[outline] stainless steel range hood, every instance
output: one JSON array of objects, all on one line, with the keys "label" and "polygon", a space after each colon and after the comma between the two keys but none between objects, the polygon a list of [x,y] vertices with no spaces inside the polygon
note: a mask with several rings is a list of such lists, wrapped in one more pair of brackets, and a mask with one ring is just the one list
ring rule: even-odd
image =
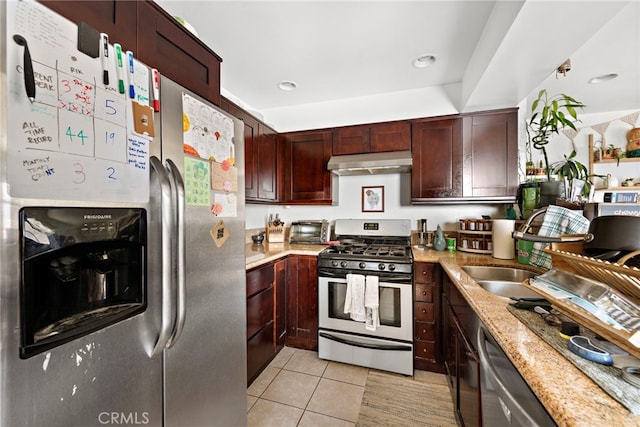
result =
[{"label": "stainless steel range hood", "polygon": [[373,153],[333,156],[331,157],[327,165],[327,169],[338,176],[353,175],[384,174],[410,172],[412,165],[412,158],[411,151],[396,151],[394,152]]}]

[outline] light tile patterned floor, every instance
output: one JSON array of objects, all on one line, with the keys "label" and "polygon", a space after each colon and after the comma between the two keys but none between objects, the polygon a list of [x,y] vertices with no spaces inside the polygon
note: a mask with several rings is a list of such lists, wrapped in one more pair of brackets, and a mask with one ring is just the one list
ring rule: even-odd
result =
[{"label": "light tile patterned floor", "polygon": [[[369,369],[362,367],[321,360],[315,352],[285,347],[247,390],[248,427],[284,427],[288,426],[297,427],[353,427],[357,421]],[[420,371],[416,371],[415,379],[446,384],[446,378],[442,375]]]}]

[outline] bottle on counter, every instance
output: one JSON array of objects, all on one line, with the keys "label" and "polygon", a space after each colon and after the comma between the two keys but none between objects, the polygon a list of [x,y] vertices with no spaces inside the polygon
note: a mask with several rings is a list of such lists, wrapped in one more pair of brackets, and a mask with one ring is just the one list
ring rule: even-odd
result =
[{"label": "bottle on counter", "polygon": [[433,242],[433,246],[435,250],[442,251],[446,249],[447,245],[447,243],[444,237],[442,229],[440,225],[441,224],[438,224],[435,236]]}]

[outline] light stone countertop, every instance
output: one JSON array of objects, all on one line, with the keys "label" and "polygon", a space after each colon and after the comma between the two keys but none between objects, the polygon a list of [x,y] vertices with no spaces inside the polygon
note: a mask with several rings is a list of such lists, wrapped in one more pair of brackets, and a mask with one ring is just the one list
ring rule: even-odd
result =
[{"label": "light stone countertop", "polygon": [[[483,289],[461,269],[461,265],[482,265],[513,266],[534,270],[535,268],[519,264],[516,260],[504,260],[493,258],[489,255],[466,253],[459,251],[453,253],[430,250],[421,250],[414,246],[413,254],[415,262],[438,262],[469,303],[490,332],[508,356],[559,426],[565,427],[608,426],[640,426],[640,417],[632,414],[604,391],[563,356],[545,342],[506,309],[509,299],[492,294]],[[265,241],[262,245],[246,244],[247,270],[291,254],[308,255],[318,255],[326,245],[290,245],[286,243],[269,243]]]},{"label": "light stone countertop", "polygon": [[326,245],[308,245],[294,244],[290,245],[288,242],[282,243],[270,243],[265,240],[263,243],[258,245],[251,243],[247,243],[245,247],[246,259],[246,271],[251,269],[286,256],[291,254],[298,255],[309,255],[316,256],[328,246]]},{"label": "light stone countertop", "polygon": [[640,416],[635,415],[611,397],[563,356],[526,326],[506,309],[509,299],[489,293],[483,289],[460,268],[461,265],[512,265],[521,268],[529,268],[512,260],[500,260],[487,255],[478,255],[460,252],[451,253],[445,252],[414,250],[414,262],[439,262],[446,273],[454,283],[516,367],[559,426],[565,427],[608,426],[640,426]]}]

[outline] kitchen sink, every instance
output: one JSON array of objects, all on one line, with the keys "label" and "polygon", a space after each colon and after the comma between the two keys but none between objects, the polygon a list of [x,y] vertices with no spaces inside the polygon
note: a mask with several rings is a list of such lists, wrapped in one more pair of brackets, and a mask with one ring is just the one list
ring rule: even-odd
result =
[{"label": "kitchen sink", "polygon": [[536,273],[527,270],[511,267],[481,266],[462,266],[461,268],[484,289],[489,292],[504,297],[527,298],[542,298],[541,295],[525,287],[522,282],[537,275]]}]

